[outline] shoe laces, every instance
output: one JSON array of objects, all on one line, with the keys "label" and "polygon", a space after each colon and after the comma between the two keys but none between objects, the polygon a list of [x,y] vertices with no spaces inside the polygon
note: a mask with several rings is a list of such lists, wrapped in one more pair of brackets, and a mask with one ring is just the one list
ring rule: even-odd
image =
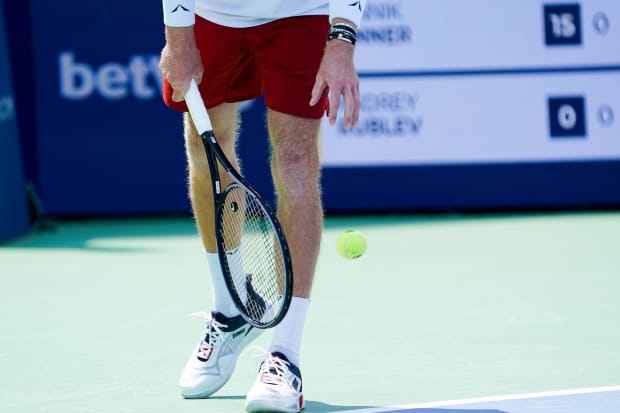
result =
[{"label": "shoe laces", "polygon": [[207,360],[209,359],[220,337],[223,333],[223,328],[228,327],[224,324],[219,322],[213,318],[209,312],[201,312],[193,313],[192,315],[206,320],[206,325],[198,351],[198,356]]},{"label": "shoe laces", "polygon": [[269,356],[263,363],[261,366],[260,371],[261,382],[267,384],[278,385],[285,381],[285,375],[288,369],[290,363],[277,357]]}]

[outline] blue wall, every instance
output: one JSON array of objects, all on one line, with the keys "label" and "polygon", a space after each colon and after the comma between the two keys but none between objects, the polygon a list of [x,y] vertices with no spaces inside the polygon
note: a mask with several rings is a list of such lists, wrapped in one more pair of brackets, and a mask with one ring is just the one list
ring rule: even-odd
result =
[{"label": "blue wall", "polygon": [[28,217],[26,203],[26,193],[24,184],[20,150],[15,115],[15,106],[11,84],[9,58],[5,28],[4,8],[0,1],[0,242],[27,232],[28,228]]},{"label": "blue wall", "polygon": [[[45,211],[56,216],[162,213],[188,213],[189,207],[180,114],[168,110],[161,101],[157,62],[164,39],[160,6],[116,0],[103,2],[63,1],[63,13],[57,13],[58,3],[42,0],[11,3],[10,27],[15,75],[25,87],[17,89],[27,177],[35,183]],[[523,130],[502,124],[502,120],[483,114],[472,123],[482,131],[490,125],[500,125],[488,136],[461,127],[449,117],[459,113],[449,109],[454,102],[437,98],[451,81],[457,86],[489,78],[489,92],[476,95],[487,107],[497,107],[493,100],[506,79],[518,78],[524,84],[523,90],[535,90],[540,117],[546,117],[546,92],[528,84],[540,75],[527,68],[516,74],[507,66],[485,76],[475,67],[459,71],[458,77],[449,67],[416,68],[432,61],[433,41],[447,48],[445,38],[422,37],[423,30],[436,30],[436,25],[416,21],[429,4],[423,1],[399,2],[373,0],[366,26],[369,33],[381,33],[398,26],[406,34],[398,44],[391,44],[377,35],[360,42],[359,56],[366,56],[360,79],[376,97],[395,88],[421,100],[409,113],[378,112],[376,107],[367,109],[363,124],[369,127],[354,134],[332,134],[325,139],[336,146],[345,141],[347,147],[339,155],[363,151],[364,145],[389,146],[401,138],[430,152],[442,147],[442,133],[431,133],[438,124],[451,125],[458,141],[471,141],[470,147],[478,148],[484,162],[471,161],[477,154],[462,155],[466,162],[415,162],[405,162],[328,165],[323,172],[324,201],[327,212],[603,207],[620,205],[620,156],[590,156],[586,152],[605,141],[614,151],[620,141],[607,138],[619,125],[604,126],[591,121],[597,117],[589,113],[589,135],[576,139],[550,139],[546,124],[529,128],[529,120],[522,121]],[[260,99],[247,106],[243,114],[244,125],[239,147],[246,175],[269,199],[273,199],[268,166],[268,152],[264,122],[264,107]],[[531,20],[525,25],[531,41],[514,56],[530,56],[528,48],[535,43],[538,59],[566,60],[557,70],[570,69],[572,56],[584,64],[590,57],[579,53],[593,46],[569,48],[544,44],[543,5],[511,1],[512,7],[528,9]],[[496,162],[484,152],[486,143],[503,139],[518,147],[521,135],[538,139],[541,149],[551,151],[583,144],[585,156],[561,159],[500,159]],[[620,72],[620,54],[614,48],[610,69],[598,74],[585,71],[577,81],[587,83],[593,76],[604,76],[590,90],[571,80],[551,91],[555,94],[577,93],[597,97],[601,84],[608,84],[607,90],[613,98],[614,77]],[[406,117],[423,119],[418,135],[402,137],[374,128]],[[402,48],[403,64],[412,65],[406,72],[371,67],[391,59],[374,59],[374,52],[395,53],[393,47]],[[617,101],[587,101],[592,112],[607,102],[619,114]],[[519,21],[500,33],[525,33]],[[443,6],[463,7],[461,0],[440,0]],[[488,36],[490,47],[501,47],[499,36]],[[464,109],[475,111],[481,105],[470,101]],[[454,23],[462,13],[477,14],[458,8]],[[446,146],[446,155],[453,158],[454,152]],[[606,2],[603,9],[617,6],[612,2]],[[449,50],[434,57],[451,55]],[[616,41],[601,35],[599,40]],[[568,76],[560,72],[554,79]],[[592,51],[594,58],[603,52]],[[418,58],[427,54],[427,62]],[[500,62],[488,62],[496,68]],[[584,20],[589,18],[584,6]]]}]

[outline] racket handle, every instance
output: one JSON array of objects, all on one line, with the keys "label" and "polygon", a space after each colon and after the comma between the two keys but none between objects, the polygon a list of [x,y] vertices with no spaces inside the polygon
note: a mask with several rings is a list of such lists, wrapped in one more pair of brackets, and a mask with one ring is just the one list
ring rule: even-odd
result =
[{"label": "racket handle", "polygon": [[194,79],[192,79],[185,96],[185,100],[191,117],[200,136],[201,135],[208,131],[212,131],[212,125],[197,85]]}]

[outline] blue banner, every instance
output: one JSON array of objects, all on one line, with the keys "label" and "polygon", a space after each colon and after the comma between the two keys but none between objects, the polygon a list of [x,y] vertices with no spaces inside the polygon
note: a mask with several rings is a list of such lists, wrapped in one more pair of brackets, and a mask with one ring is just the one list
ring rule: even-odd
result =
[{"label": "blue banner", "polygon": [[[510,14],[486,7],[483,0],[400,1],[369,0],[356,51],[357,66],[360,71],[362,100],[359,126],[352,130],[325,125],[322,138],[323,196],[326,212],[465,209],[497,209],[609,206],[620,205],[620,149],[618,131],[620,60],[617,32],[609,29],[620,17],[617,0],[600,0],[600,7],[577,1],[563,6],[550,2],[505,1]],[[158,68],[159,53],[164,44],[161,5],[111,0],[103,2],[63,1],[61,14],[57,2],[31,0],[33,52],[36,98],[35,117],[37,132],[37,185],[44,210],[52,215],[189,213],[181,115],[166,108],[161,101],[161,75]],[[261,99],[245,104],[239,149],[246,176],[268,198],[273,199],[264,106]]]},{"label": "blue banner", "polygon": [[148,5],[122,1],[90,2],[67,0],[62,3],[63,13],[58,13],[58,3],[34,0],[31,7],[33,32],[36,102],[38,176],[37,181],[40,197],[46,212],[52,215],[82,215],[184,212],[190,210],[187,196],[181,115],[166,108],[161,99],[161,76],[158,69],[159,53],[164,44],[161,5]]},{"label": "blue banner", "polygon": [[15,107],[11,81],[8,48],[8,43],[6,35],[3,3],[0,1],[0,242],[25,233],[29,230],[26,200],[26,194],[23,176],[20,147],[15,116]]}]

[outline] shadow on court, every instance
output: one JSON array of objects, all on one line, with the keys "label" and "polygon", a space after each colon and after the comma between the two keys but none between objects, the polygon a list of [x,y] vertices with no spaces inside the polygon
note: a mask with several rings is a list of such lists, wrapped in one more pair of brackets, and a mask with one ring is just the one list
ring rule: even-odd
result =
[{"label": "shadow on court", "polygon": [[351,411],[355,410],[366,409],[370,409],[375,406],[351,405],[346,406],[344,405],[336,405],[315,401],[306,400],[306,405],[303,413],[317,413],[340,412]]},{"label": "shadow on court", "polygon": [[413,409],[390,411],[390,413],[511,413],[503,410],[489,409],[462,409],[440,408],[415,408]]},{"label": "shadow on court", "polygon": [[[223,395],[219,396],[217,395],[213,395],[209,397],[209,400],[245,400],[247,396],[243,395]],[[204,404],[204,399],[185,399],[183,400],[192,401],[196,401],[203,402]]]},{"label": "shadow on court", "polygon": [[[165,237],[195,237],[198,243],[198,233],[192,217],[154,217],[147,218],[108,219],[62,221],[55,221],[43,230],[33,229],[29,234],[6,243],[0,244],[0,248],[5,249],[15,248],[22,249],[83,249],[91,251],[112,252],[147,252],[156,250],[158,246],[140,245],[130,241],[138,238]],[[117,243],[113,241],[122,239],[130,242]]]},{"label": "shadow on court", "polygon": [[403,409],[385,408],[385,410],[381,410],[381,408],[369,406],[353,406],[333,405],[316,401],[307,401],[306,404],[305,413],[322,413],[354,411],[369,409],[371,411],[375,413],[511,413],[507,411],[494,409],[479,409],[475,408],[471,409],[451,408],[417,408]]}]

